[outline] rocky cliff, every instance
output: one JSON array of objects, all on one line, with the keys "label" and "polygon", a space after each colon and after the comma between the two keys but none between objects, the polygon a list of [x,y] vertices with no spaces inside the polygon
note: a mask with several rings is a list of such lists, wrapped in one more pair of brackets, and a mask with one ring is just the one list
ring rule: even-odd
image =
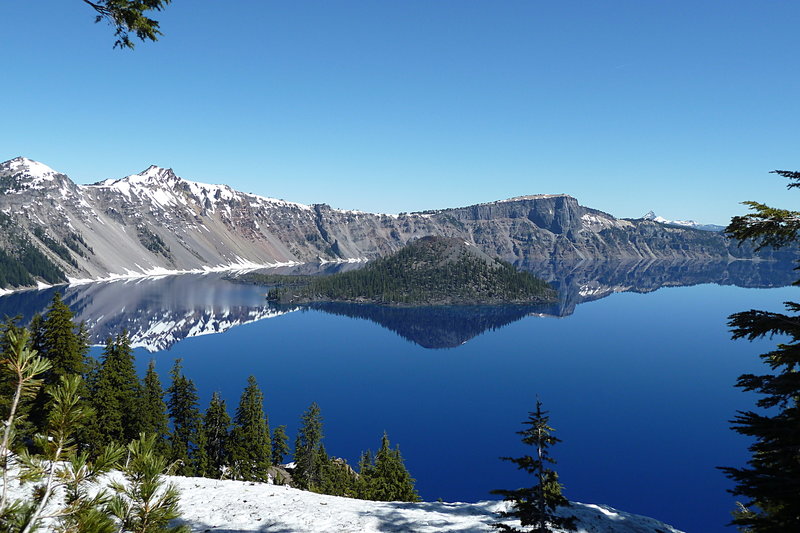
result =
[{"label": "rocky cliff", "polygon": [[0,286],[7,287],[131,275],[154,274],[170,271],[198,271],[283,263],[367,260],[399,249],[409,241],[428,235],[455,237],[476,245],[488,254],[525,267],[553,260],[611,259],[620,260],[663,259],[727,260],[753,257],[751,248],[740,248],[720,234],[666,226],[653,221],[619,219],[600,211],[580,206],[575,198],[565,195],[540,195],[523,197],[460,208],[408,214],[390,215],[338,210],[324,204],[309,206],[240,192],[223,185],[209,185],[182,179],[170,170],[152,166],[139,174],[89,185],[76,185],[65,175],[30,159],[16,158],[0,164]]}]

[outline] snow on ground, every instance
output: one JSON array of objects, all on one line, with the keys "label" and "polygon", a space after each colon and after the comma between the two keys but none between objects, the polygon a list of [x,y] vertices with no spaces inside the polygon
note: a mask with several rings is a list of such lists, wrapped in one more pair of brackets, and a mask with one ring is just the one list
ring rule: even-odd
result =
[{"label": "snow on ground", "polygon": [[[236,533],[253,532],[308,533],[345,533],[410,532],[419,533],[454,532],[464,533],[493,531],[490,525],[497,521],[496,512],[506,507],[506,503],[499,501],[485,501],[474,503],[421,502],[415,503],[393,502],[374,502],[316,494],[283,486],[235,481],[174,477],[170,478],[181,490],[182,521],[194,532]],[[682,533],[656,520],[623,512],[601,505],[575,503],[568,512],[579,517],[579,533]]]}]

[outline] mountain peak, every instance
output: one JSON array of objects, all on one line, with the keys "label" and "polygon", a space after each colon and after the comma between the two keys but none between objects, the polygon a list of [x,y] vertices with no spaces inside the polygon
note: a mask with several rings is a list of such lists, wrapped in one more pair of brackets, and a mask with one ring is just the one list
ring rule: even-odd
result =
[{"label": "mountain peak", "polygon": [[48,166],[37,161],[21,156],[19,156],[3,163],[0,166],[7,168],[16,174],[21,172],[33,178],[39,178],[52,179],[52,175],[61,174]]},{"label": "mountain peak", "polygon": [[171,168],[165,168],[154,165],[150,165],[147,169],[137,174],[127,177],[132,178],[141,177],[146,179],[149,181],[176,181],[180,179]]}]

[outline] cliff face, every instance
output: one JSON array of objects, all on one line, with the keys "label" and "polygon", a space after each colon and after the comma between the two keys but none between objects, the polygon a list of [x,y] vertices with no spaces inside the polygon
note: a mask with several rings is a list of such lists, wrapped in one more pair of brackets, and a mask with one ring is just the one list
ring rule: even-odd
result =
[{"label": "cliff face", "polygon": [[67,280],[170,271],[221,269],[226,267],[298,262],[367,260],[397,250],[411,240],[428,235],[454,237],[476,245],[486,253],[526,267],[553,260],[610,259],[616,260],[665,259],[724,260],[753,257],[750,248],[739,248],[720,234],[666,226],[649,220],[625,220],[579,205],[576,199],[565,195],[536,195],[454,209],[398,215],[386,215],[338,210],[324,204],[309,206],[240,192],[223,185],[209,185],[181,179],[168,169],[152,167],[139,174],[86,186],[76,185],[68,177],[40,163],[21,157],[0,164],[0,267],[5,275],[0,284],[6,287]]}]

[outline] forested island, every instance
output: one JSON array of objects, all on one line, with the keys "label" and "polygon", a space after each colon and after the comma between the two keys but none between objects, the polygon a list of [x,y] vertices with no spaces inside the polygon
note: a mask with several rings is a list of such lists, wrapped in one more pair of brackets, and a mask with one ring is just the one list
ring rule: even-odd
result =
[{"label": "forested island", "polygon": [[267,298],[278,303],[342,302],[413,306],[427,305],[483,305],[547,303],[555,301],[556,293],[548,283],[527,272],[521,272],[509,263],[490,257],[475,247],[459,239],[430,236],[412,242],[392,255],[372,261],[362,269],[319,277],[309,276],[280,276],[251,273],[240,277],[239,281],[275,285],[268,293]]}]

